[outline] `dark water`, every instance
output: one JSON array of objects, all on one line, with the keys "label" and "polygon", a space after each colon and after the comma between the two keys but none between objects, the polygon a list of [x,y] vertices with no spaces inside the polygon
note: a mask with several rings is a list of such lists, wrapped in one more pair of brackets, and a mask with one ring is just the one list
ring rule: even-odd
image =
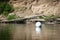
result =
[{"label": "dark water", "polygon": [[[0,24],[0,40],[60,40],[60,24],[50,24],[50,25],[44,24],[42,25],[42,28],[41,31],[39,32],[38,33],[36,32],[36,26],[35,26],[35,23],[28,23],[28,24]],[[6,30],[6,31],[5,30]],[[8,30],[8,31],[7,30]],[[4,32],[5,31],[5,32]],[[1,32],[2,32],[2,33]],[[5,32],[6,32],[6,33]]]}]

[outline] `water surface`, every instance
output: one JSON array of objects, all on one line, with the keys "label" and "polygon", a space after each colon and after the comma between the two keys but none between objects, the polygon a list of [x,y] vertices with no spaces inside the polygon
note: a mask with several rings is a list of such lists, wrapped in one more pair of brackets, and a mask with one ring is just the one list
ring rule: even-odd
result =
[{"label": "water surface", "polygon": [[[5,35],[2,36],[6,36],[8,37],[6,37],[6,40],[9,40],[7,38],[9,38],[12,40],[60,40],[60,24],[54,24],[46,25],[48,24],[43,24],[42,27],[41,31],[37,33],[35,23],[29,23],[27,24],[0,24],[0,33],[3,32],[4,34],[4,30],[9,30],[9,35],[11,36],[10,38],[9,36]],[[3,39],[5,38],[0,36],[0,40],[5,40]],[[7,33],[8,33],[8,32],[7,31]]]}]

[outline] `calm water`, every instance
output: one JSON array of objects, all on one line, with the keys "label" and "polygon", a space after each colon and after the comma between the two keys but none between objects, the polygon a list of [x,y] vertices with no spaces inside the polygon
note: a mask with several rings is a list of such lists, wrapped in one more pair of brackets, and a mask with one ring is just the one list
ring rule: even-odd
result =
[{"label": "calm water", "polygon": [[[5,28],[6,30],[9,29],[9,33],[11,34],[9,34],[11,37],[8,36],[7,35],[3,35],[3,36],[7,36],[7,37],[6,38],[10,38],[12,40],[60,40],[60,24],[52,24],[54,25],[50,24],[52,25],[43,24],[42,27],[41,31],[39,32],[36,31],[36,28],[35,23],[29,23],[27,24],[0,24],[0,33],[3,32],[5,34],[4,32]],[[4,37],[1,37],[0,35],[0,40],[4,40]],[[9,39],[5,39],[7,40]]]}]

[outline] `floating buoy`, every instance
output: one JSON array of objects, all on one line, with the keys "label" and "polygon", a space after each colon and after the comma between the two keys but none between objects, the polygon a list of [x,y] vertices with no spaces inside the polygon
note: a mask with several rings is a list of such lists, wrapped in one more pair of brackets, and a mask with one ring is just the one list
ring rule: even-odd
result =
[{"label": "floating buoy", "polygon": [[40,22],[36,22],[36,27],[40,27],[41,29],[42,23]]}]

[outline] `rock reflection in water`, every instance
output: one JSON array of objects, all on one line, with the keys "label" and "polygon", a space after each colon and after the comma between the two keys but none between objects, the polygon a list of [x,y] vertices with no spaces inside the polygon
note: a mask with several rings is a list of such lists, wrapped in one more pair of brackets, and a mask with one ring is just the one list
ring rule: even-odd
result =
[{"label": "rock reflection in water", "polygon": [[[37,35],[36,30],[36,28],[35,23],[30,23],[26,24],[0,24],[0,33],[1,31],[2,30],[6,28],[4,27],[9,27],[9,31],[10,29],[9,33],[10,32],[12,36],[11,40],[60,40],[60,24],[50,25],[43,24],[42,27],[42,31],[40,31],[42,32],[38,31],[39,33]],[[0,38],[1,40],[1,36]],[[40,29],[39,28],[39,30],[40,30]]]}]

